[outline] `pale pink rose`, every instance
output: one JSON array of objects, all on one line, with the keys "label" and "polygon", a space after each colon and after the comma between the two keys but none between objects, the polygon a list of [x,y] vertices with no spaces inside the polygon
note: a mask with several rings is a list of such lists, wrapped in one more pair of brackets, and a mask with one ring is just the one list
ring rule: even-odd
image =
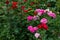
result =
[{"label": "pale pink rose", "polygon": [[39,16],[40,16],[46,12],[44,9],[36,9],[35,11],[37,12]]},{"label": "pale pink rose", "polygon": [[27,19],[29,21],[31,21],[33,18],[33,16],[28,16]]},{"label": "pale pink rose", "polygon": [[39,12],[40,12],[40,9],[37,9],[34,11]]},{"label": "pale pink rose", "polygon": [[34,30],[37,31],[38,29],[38,27],[34,27]]},{"label": "pale pink rose", "polygon": [[42,18],[40,22],[43,23],[47,23],[49,21],[45,18]]},{"label": "pale pink rose", "polygon": [[41,35],[39,33],[35,33],[34,37],[35,36],[37,38]]},{"label": "pale pink rose", "polygon": [[38,15],[41,16],[43,14],[40,12],[38,12]]},{"label": "pale pink rose", "polygon": [[37,16],[33,16],[33,20],[37,20],[39,18]]},{"label": "pale pink rose", "polygon": [[46,13],[48,14],[48,16],[55,18],[56,18],[56,14],[51,12]]},{"label": "pale pink rose", "polygon": [[39,13],[43,13],[42,14],[46,12],[44,9],[36,9],[35,11]]}]

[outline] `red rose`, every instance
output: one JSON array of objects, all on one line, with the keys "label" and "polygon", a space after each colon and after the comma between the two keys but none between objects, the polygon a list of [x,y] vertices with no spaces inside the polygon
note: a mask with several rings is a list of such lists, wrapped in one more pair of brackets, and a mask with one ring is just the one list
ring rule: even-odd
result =
[{"label": "red rose", "polygon": [[16,6],[18,3],[19,2],[12,2],[12,5]]},{"label": "red rose", "polygon": [[12,6],[13,10],[15,8],[17,8],[17,6],[18,2],[12,2]]},{"label": "red rose", "polygon": [[48,28],[47,24],[42,24],[43,28],[46,30],[48,30]]},{"label": "red rose", "polygon": [[43,24],[39,24],[37,27],[41,29],[42,28],[46,30],[48,30],[48,26],[47,25],[42,23]]},{"label": "red rose", "polygon": [[36,27],[41,28],[42,28],[42,25],[40,24]]}]

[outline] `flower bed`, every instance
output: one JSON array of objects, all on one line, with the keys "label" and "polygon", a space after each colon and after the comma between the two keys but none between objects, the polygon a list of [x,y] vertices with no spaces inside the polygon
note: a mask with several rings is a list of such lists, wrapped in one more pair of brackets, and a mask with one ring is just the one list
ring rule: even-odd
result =
[{"label": "flower bed", "polygon": [[59,1],[53,0],[12,0],[14,1],[10,0],[4,0],[6,1],[3,0],[1,1],[0,2],[0,40],[60,40],[60,31],[59,33],[60,29],[60,22],[59,17],[60,19],[60,15],[59,12],[60,14],[60,10],[59,7],[60,9],[59,3],[60,1],[58,0]]}]

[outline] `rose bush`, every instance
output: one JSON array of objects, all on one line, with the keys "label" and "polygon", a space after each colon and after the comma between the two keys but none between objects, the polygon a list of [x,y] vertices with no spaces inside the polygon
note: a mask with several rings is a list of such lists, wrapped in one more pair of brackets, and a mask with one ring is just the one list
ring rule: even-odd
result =
[{"label": "rose bush", "polygon": [[59,20],[60,16],[59,12],[60,13],[59,7],[60,8],[59,2],[60,2],[59,0],[58,1],[54,0],[0,0],[0,40],[60,40],[60,18]]}]

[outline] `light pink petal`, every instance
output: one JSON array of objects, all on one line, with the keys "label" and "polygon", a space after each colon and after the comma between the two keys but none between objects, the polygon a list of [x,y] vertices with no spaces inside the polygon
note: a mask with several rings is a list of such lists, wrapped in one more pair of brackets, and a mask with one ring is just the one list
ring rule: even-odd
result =
[{"label": "light pink petal", "polygon": [[35,36],[37,38],[41,35],[39,33],[35,33],[34,37]]},{"label": "light pink petal", "polygon": [[36,31],[32,28],[31,30],[30,28],[30,32],[33,33]]},{"label": "light pink petal", "polygon": [[32,26],[28,26],[28,30],[32,29],[33,27]]},{"label": "light pink petal", "polygon": [[35,11],[39,13],[40,12],[41,13],[45,13],[45,10],[43,9],[36,9]]},{"label": "light pink petal", "polygon": [[48,16],[55,18],[56,18],[56,14],[51,12],[46,13],[48,14]]},{"label": "light pink petal", "polygon": [[38,12],[38,15],[41,16],[43,14],[40,12]]},{"label": "light pink petal", "polygon": [[33,33],[37,30],[36,29],[35,30],[33,26],[28,26],[28,30],[32,33]]},{"label": "light pink petal", "polygon": [[28,16],[27,19],[29,21],[31,21],[33,18],[33,16]]},{"label": "light pink petal", "polygon": [[43,23],[47,23],[48,22],[46,18],[42,18],[40,22]]},{"label": "light pink petal", "polygon": [[37,31],[38,29],[38,27],[34,27],[34,30]]},{"label": "light pink petal", "polygon": [[35,16],[34,15],[33,20],[37,20],[38,18],[39,17]]}]

